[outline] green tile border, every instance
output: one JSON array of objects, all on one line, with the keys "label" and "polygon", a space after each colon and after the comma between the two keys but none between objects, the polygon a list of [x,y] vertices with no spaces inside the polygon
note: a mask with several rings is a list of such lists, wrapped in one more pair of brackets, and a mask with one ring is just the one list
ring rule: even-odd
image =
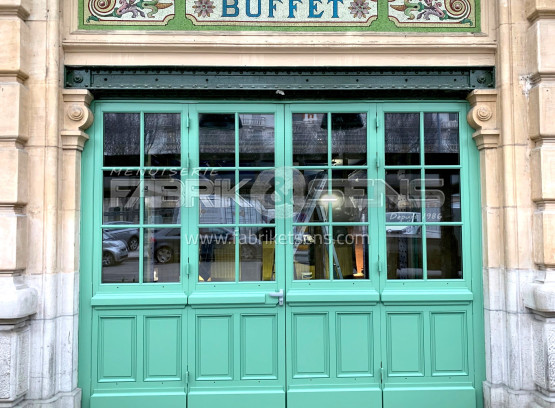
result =
[{"label": "green tile border", "polygon": [[[463,1],[475,1],[476,20],[472,26],[451,27],[437,26],[431,21],[428,26],[412,27],[404,26],[400,27],[388,18],[388,0],[378,0],[378,18],[367,27],[337,26],[255,26],[233,25],[209,25],[195,26],[185,15],[185,0],[175,0],[176,15],[164,25],[153,25],[139,24],[135,25],[99,24],[87,24],[84,20],[84,9],[86,0],[79,0],[78,6],[79,22],[79,30],[89,30],[100,31],[105,30],[138,31],[246,31],[269,32],[387,32],[442,33],[481,33],[481,0],[459,0]],[[416,2],[420,2],[424,0],[404,0]],[[445,1],[456,1],[454,0],[442,0]]]}]

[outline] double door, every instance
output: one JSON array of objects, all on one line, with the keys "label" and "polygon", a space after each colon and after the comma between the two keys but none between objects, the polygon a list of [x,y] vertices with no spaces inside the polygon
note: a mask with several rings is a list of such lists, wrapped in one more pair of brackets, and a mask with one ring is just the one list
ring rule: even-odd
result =
[{"label": "double door", "polygon": [[98,103],[92,152],[85,152],[84,176],[95,180],[91,200],[100,204],[93,211],[93,221],[82,230],[93,237],[90,265],[90,281],[86,278],[82,318],[90,316],[81,355],[85,360],[85,405],[104,407],[160,403],[164,406],[215,407],[430,407],[472,407],[480,405],[479,311],[475,295],[479,266],[471,244],[473,195],[468,180],[476,165],[464,120],[465,104],[380,104],[376,103],[292,104],[134,104]]}]

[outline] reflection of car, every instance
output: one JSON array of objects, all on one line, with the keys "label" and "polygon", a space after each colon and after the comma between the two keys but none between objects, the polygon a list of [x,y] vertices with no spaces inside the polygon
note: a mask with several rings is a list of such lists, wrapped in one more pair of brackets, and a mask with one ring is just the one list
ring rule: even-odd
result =
[{"label": "reflection of car", "polygon": [[120,240],[124,241],[127,245],[128,251],[134,251],[138,249],[139,245],[139,228],[127,228],[126,225],[133,224],[132,222],[124,221],[112,221],[110,222],[106,222],[105,225],[117,225],[122,227],[120,228],[114,228],[109,230],[111,235]]},{"label": "reflection of car", "polygon": [[127,245],[122,241],[118,239],[110,233],[103,232],[102,237],[102,249],[103,253],[102,258],[102,266],[111,266],[115,264],[123,262],[124,260],[128,258],[128,254]]},{"label": "reflection of car", "polygon": [[[420,214],[415,212],[386,212],[386,223],[392,223],[405,224],[412,223],[420,221]],[[416,225],[386,225],[386,233],[394,233],[406,235],[413,235],[417,234],[420,230],[420,226]]]},{"label": "reflection of car", "polygon": [[153,245],[153,249],[154,259],[159,263],[179,262],[180,256],[180,249],[181,235],[180,228],[165,228],[156,230],[150,240]]}]

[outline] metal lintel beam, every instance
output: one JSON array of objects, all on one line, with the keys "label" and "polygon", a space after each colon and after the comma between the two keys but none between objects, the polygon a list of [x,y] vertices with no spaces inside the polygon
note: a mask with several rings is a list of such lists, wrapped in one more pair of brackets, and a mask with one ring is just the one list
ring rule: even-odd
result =
[{"label": "metal lintel beam", "polygon": [[495,87],[494,71],[493,67],[451,68],[355,68],[351,69],[339,68],[311,69],[293,68],[227,68],[219,70],[214,68],[148,67],[83,67],[65,66],[65,88],[97,90],[208,90],[212,91],[247,90],[308,90],[434,90],[469,91],[476,89],[486,89]]}]

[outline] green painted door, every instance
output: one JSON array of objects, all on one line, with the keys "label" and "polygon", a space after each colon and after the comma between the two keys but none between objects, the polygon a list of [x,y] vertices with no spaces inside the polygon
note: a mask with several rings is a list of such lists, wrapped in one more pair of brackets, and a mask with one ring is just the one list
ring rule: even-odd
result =
[{"label": "green painted door", "polygon": [[471,182],[477,175],[476,151],[465,123],[466,103],[297,103],[293,104],[99,102],[95,108],[95,123],[83,156],[83,199],[80,337],[80,379],[85,407],[159,406],[170,407],[359,407],[480,407],[483,366],[481,300],[479,195]]}]

